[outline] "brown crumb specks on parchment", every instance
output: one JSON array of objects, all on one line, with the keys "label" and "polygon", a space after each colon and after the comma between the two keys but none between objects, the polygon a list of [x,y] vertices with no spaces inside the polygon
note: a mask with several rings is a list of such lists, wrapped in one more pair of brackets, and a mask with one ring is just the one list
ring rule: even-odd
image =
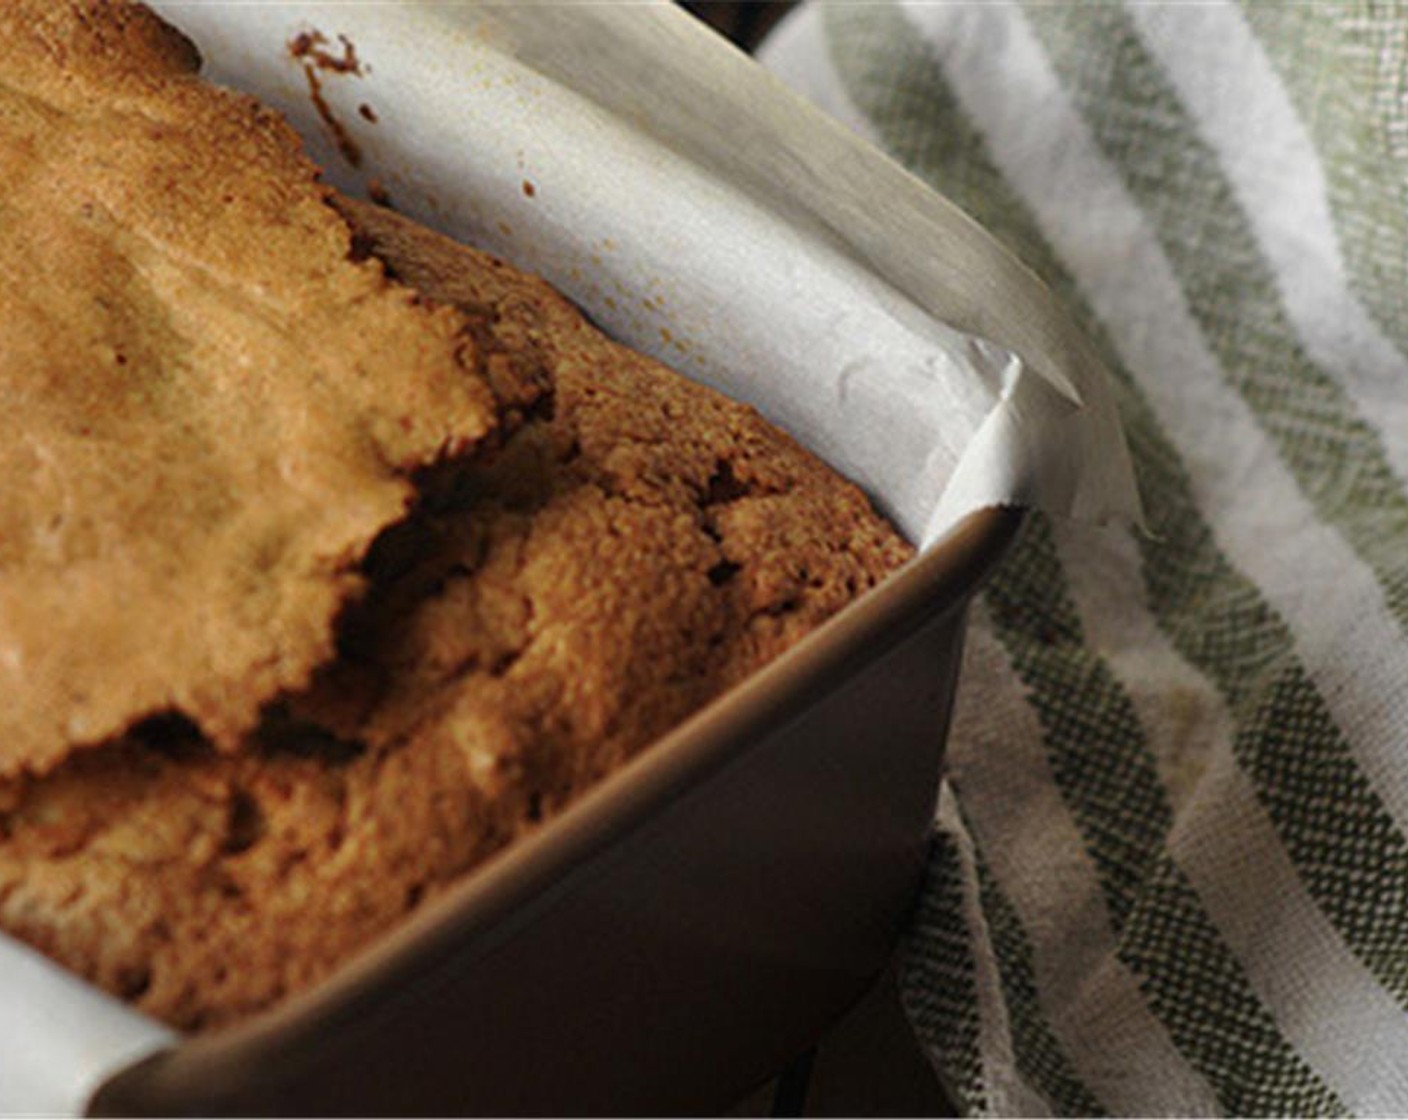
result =
[{"label": "brown crumb specks on parchment", "polygon": [[330,42],[326,35],[316,29],[298,33],[288,44],[290,53],[299,60],[318,69],[331,71],[335,73],[362,76],[369,70],[357,56],[355,45],[347,36],[340,34],[336,37],[342,45],[342,55],[333,54],[329,47]]},{"label": "brown crumb specks on parchment", "polygon": [[[371,69],[358,58],[355,45],[347,36],[339,34],[337,38],[342,47],[341,55],[329,50],[330,40],[319,30],[308,30],[296,34],[287,44],[288,52],[302,65],[313,105],[328,129],[338,151],[352,167],[360,167],[362,160],[362,148],[335,115],[323,94],[320,72],[361,77]],[[364,104],[358,108],[360,115],[373,123],[376,119],[374,111]]]}]

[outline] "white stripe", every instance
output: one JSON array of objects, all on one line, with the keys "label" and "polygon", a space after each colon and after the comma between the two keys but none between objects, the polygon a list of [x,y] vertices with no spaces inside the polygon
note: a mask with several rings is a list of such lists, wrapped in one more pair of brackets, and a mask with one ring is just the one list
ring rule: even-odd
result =
[{"label": "white stripe", "polygon": [[963,4],[906,8],[914,25],[933,45],[964,108],[987,138],[994,160],[1034,214],[1046,237],[1071,270],[1188,469],[1195,499],[1231,563],[1250,578],[1297,635],[1297,652],[1361,766],[1402,830],[1408,831],[1408,752],[1400,748],[1408,722],[1408,651],[1373,574],[1335,531],[1319,522],[1240,395],[1230,387],[1191,317],[1172,269],[1137,206],[1098,149],[1020,13],[1013,6]]},{"label": "white stripe", "polygon": [[[1244,970],[1252,989],[1273,1015],[1283,1036],[1305,1057],[1352,1112],[1359,1115],[1402,1114],[1408,1106],[1408,1017],[1358,960],[1303,887],[1261,803],[1231,754],[1232,723],[1215,687],[1182,659],[1163,635],[1127,574],[1139,566],[1128,536],[1058,529],[1072,598],[1084,621],[1088,644],[1100,651],[1128,691],[1156,757],[1177,760],[1172,768],[1177,780],[1195,779],[1169,840],[1170,854],[1198,892],[1202,905]],[[1205,756],[1208,766],[1195,776],[1184,763],[1191,750]]]},{"label": "white stripe", "polygon": [[1173,651],[1149,612],[1140,555],[1135,541],[1127,532],[1100,532],[1062,522],[1053,527],[1070,594],[1081,618],[1087,643],[1105,657],[1134,707],[1175,816],[1179,815],[1205,773],[1214,746],[1230,742],[1232,728],[1228,711],[1216,686]]},{"label": "white stripe", "polygon": [[1338,380],[1354,399],[1363,418],[1378,430],[1397,477],[1408,481],[1408,362],[1367,313],[1350,288],[1331,210],[1325,173],[1314,146],[1264,50],[1236,5],[1129,4],[1127,11],[1226,173],[1261,251],[1275,273],[1284,308],[1311,361]]},{"label": "white stripe", "polygon": [[951,788],[945,782],[938,807],[938,825],[957,842],[962,874],[964,917],[975,966],[974,977],[979,1016],[978,1047],[982,1064],[982,1080],[989,1114],[996,1116],[1051,1116],[1051,1111],[1040,1095],[1027,1086],[1017,1069],[1011,1028],[992,941],[978,895],[978,877],[972,841],[959,817]]},{"label": "white stripe", "polygon": [[[950,769],[976,837],[1002,890],[1011,903],[1031,943],[1040,1006],[1078,1077],[1116,1115],[1209,1115],[1219,1111],[1214,1094],[1200,1074],[1191,1067],[1150,1010],[1135,977],[1116,957],[1116,943],[1099,878],[1048,766],[1041,729],[1030,706],[1020,699],[1024,688],[982,616],[971,624],[963,676],[968,685],[960,695],[950,739]],[[1159,1072],[1157,1077],[1130,1077],[1134,1070]]]},{"label": "white stripe", "polygon": [[1225,750],[1215,755],[1208,778],[1169,842],[1172,854],[1192,882],[1226,943],[1240,959],[1252,988],[1272,1013],[1283,1036],[1303,1056],[1354,1116],[1404,1115],[1408,1107],[1408,1017],[1351,952],[1320,909],[1304,894],[1297,873],[1248,781]]}]

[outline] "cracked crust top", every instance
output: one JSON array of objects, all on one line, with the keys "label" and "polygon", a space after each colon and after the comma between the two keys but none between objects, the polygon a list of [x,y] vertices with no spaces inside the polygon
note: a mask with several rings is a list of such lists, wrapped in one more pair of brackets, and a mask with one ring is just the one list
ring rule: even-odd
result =
[{"label": "cracked crust top", "polygon": [[457,305],[471,325],[503,417],[503,438],[429,477],[414,515],[379,538],[362,566],[369,592],[340,619],[337,656],[305,689],[274,708],[238,753],[215,753],[189,725],[159,720],[106,750],[76,757],[44,779],[0,784],[0,924],[141,1008],[182,1028],[213,1028],[248,1015],[319,979],[430,895],[557,810],[711,699],[809,632],[909,557],[910,550],[855,489],[753,412],[609,341],[546,284],[384,212],[340,200],[366,245],[402,279],[436,300]]},{"label": "cracked crust top", "polygon": [[202,84],[191,45],[143,8],[98,0],[7,0],[0,8],[0,589],[0,776],[45,772],[77,746],[101,743],[153,713],[178,710],[221,746],[234,746],[272,696],[301,686],[332,651],[331,619],[361,585],[356,567],[376,533],[405,514],[416,470],[471,449],[494,425],[494,408],[464,316],[388,279],[375,259],[358,259],[347,227],[286,123],[256,102]]}]

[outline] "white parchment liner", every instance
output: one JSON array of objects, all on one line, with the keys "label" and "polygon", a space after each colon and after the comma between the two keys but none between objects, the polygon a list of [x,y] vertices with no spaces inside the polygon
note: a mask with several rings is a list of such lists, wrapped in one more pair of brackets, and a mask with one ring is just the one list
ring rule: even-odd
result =
[{"label": "white parchment liner", "polygon": [[[1139,519],[1131,467],[1099,361],[1046,290],[970,220],[907,173],[796,97],[758,66],[670,5],[403,3],[313,4],[160,0],[152,5],[198,42],[210,77],[256,94],[289,116],[333,181],[356,194],[379,182],[399,210],[540,273],[564,290],[613,335],[760,409],[866,488],[911,538],[929,545],[966,513],[986,505],[1020,503],[1087,520]],[[0,936],[0,1113],[76,1113],[110,1074],[174,1040],[169,1032]],[[363,156],[356,169],[340,154],[313,103],[304,69],[287,48],[296,34],[317,30],[335,55],[354,43],[361,74],[318,71],[323,99]]]}]

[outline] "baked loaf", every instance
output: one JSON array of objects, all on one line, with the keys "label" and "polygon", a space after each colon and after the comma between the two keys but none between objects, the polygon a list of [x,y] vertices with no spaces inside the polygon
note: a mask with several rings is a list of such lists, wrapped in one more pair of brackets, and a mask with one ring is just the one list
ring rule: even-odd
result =
[{"label": "baked loaf", "polygon": [[[119,632],[101,654],[75,660],[81,683],[41,666],[42,695],[1,727],[20,747],[0,746],[0,926],[142,1009],[184,1030],[226,1025],[314,982],[430,896],[562,807],[710,699],[775,656],[905,560],[910,551],[857,490],[755,414],[606,339],[547,284],[384,211],[339,198],[317,183],[287,128],[248,101],[196,83],[193,54],[176,34],[139,8],[23,1],[0,17],[0,391],[25,411],[0,423],[39,431],[82,505],[62,508],[93,536],[82,598],[59,614],[61,641]],[[54,607],[74,588],[71,555],[40,547],[56,496],[5,488],[0,506],[0,653],[20,647],[42,614],[12,614],[11,596]],[[57,223],[77,259],[100,252],[83,277],[115,310],[82,328],[93,344],[63,360],[30,336],[99,300],[92,290],[13,322],[8,311],[39,299],[10,254],[49,235],[39,223]],[[121,210],[97,138],[179,171],[204,161],[188,111],[265,154],[253,167],[241,161]],[[98,469],[69,427],[98,423],[84,405],[132,396],[104,454],[140,447],[127,501],[99,501]],[[185,241],[172,264],[160,235],[180,225],[202,189],[229,199],[252,259]],[[258,385],[273,412],[254,428],[218,416],[247,329],[265,349]],[[308,258],[251,304],[266,246],[287,235]],[[277,529],[273,554],[251,552],[245,532],[279,482]],[[41,160],[46,186],[13,174],[21,159],[46,149],[39,122],[73,137]],[[213,515],[184,496],[212,466],[226,503]],[[22,385],[78,376],[88,388],[29,399]],[[69,706],[80,690],[109,697],[75,729]],[[223,611],[232,585],[257,597],[248,617]],[[179,347],[209,318],[218,340],[197,353]],[[168,414],[152,400],[173,380],[190,385]],[[142,337],[121,365],[105,357],[119,336]],[[83,224],[89,203],[104,214],[94,250]],[[105,163],[94,186],[68,150]],[[318,424],[291,420],[317,394]],[[144,598],[114,607],[118,585]],[[227,633],[249,656],[223,657]],[[208,515],[220,529],[195,541]],[[323,333],[300,333],[305,313]]]}]

